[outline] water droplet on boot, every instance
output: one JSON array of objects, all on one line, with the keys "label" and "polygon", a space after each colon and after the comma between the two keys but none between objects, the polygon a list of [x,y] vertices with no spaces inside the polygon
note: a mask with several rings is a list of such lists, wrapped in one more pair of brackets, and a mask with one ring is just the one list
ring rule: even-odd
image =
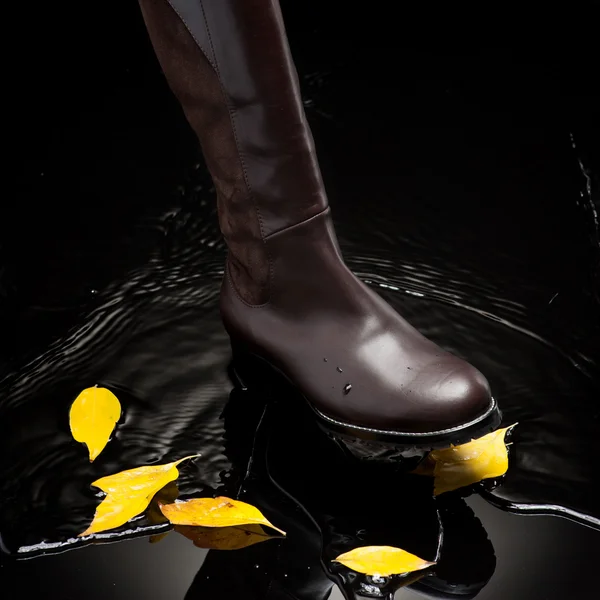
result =
[{"label": "water droplet on boot", "polygon": [[322,359],[325,361],[323,362],[328,362],[328,359],[326,358]]},{"label": "water droplet on boot", "polygon": [[340,373],[344,372],[343,371],[343,369],[338,366],[337,368],[336,366],[337,371]]},{"label": "water droplet on boot", "polygon": [[348,385],[347,383],[343,389],[344,394],[347,395],[351,391],[352,387],[352,386],[349,382]]}]

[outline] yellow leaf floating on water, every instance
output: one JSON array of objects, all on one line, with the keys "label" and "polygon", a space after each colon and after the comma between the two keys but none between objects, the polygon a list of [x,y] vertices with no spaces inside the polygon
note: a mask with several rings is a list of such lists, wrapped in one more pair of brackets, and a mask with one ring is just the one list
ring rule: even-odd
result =
[{"label": "yellow leaf floating on water", "polygon": [[516,425],[500,429],[480,438],[464,444],[445,449],[432,451],[419,467],[414,472],[418,474],[434,475],[434,495],[438,495],[464,487],[483,480],[504,475],[508,468],[508,453],[505,439],[506,433]]},{"label": "yellow leaf floating on water", "polygon": [[206,527],[182,525],[176,525],[174,530],[190,539],[198,548],[225,550],[238,550],[262,542],[272,539],[278,539],[278,536],[271,535],[264,530],[261,525],[253,524],[249,524],[235,527]]},{"label": "yellow leaf floating on water", "polygon": [[85,444],[88,448],[90,462],[94,461],[107,444],[121,413],[121,406],[119,400],[110,390],[96,386],[83,390],[77,397],[71,407],[69,415],[71,431],[74,439]]},{"label": "yellow leaf floating on water", "polygon": [[401,549],[388,546],[366,546],[354,549],[337,557],[333,562],[338,562],[357,572],[372,576],[378,575],[384,577],[394,575],[400,575],[419,570],[425,569],[435,564]]},{"label": "yellow leaf floating on water", "polygon": [[161,512],[175,525],[189,525],[207,527],[233,527],[250,524],[265,525],[285,535],[283,531],[271,524],[257,508],[250,504],[225,497],[215,498],[197,498],[171,504],[160,504]]},{"label": "yellow leaf floating on water", "polygon": [[139,467],[99,479],[91,484],[105,492],[107,495],[97,508],[93,521],[85,532],[79,535],[84,536],[106,530],[113,529],[122,525],[145,510],[156,493],[168,483],[177,479],[180,474],[176,466],[185,460],[199,455],[192,455],[164,465],[155,465]]}]

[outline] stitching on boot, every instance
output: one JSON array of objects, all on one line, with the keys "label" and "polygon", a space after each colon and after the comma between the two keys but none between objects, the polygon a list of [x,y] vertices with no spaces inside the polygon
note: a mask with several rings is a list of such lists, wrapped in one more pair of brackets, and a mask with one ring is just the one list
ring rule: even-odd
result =
[{"label": "stitching on boot", "polygon": [[[215,67],[221,88],[230,117],[231,124],[236,147],[241,164],[245,183],[249,193],[249,197],[254,207],[258,219],[261,236],[269,267],[269,278],[267,290],[267,298],[266,303],[270,301],[271,288],[273,276],[273,266],[271,256],[268,248],[265,242],[264,225],[262,215],[259,207],[256,201],[253,190],[249,182],[246,163],[242,152],[240,146],[235,119],[236,112],[235,107],[231,106],[228,95],[223,87],[220,77],[216,54],[209,29],[207,23],[206,27],[208,37],[212,52],[215,57]],[[204,6],[201,6],[206,24],[207,22]],[[235,285],[236,293],[238,293]]]},{"label": "stitching on boot", "polygon": [[[204,7],[201,1],[200,5],[204,18],[204,24],[211,49],[214,58],[214,62],[208,57],[206,52],[193,32],[190,26],[170,0],[166,0],[182,22],[200,50],[206,59],[216,72],[218,81],[228,110],[236,148],[241,165],[245,183],[249,194],[249,198],[253,205],[258,219],[261,236],[269,268],[268,270],[269,274],[268,284],[266,289],[267,295],[266,304],[270,301],[271,290],[273,278],[273,262],[267,246],[265,242],[264,225],[263,218],[248,180],[247,168],[243,153],[241,152],[240,145],[235,122],[235,108],[231,106],[228,95],[222,84],[217,58]],[[232,279],[230,279],[232,286],[235,291],[237,296],[241,297]],[[261,291],[265,289],[263,286],[258,286]],[[260,306],[265,304],[254,305],[248,304],[248,306]]]},{"label": "stitching on boot", "polygon": [[314,215],[310,216],[303,220],[298,223],[285,227],[279,230],[273,232],[264,238],[265,242],[283,233],[288,232],[305,224],[324,215],[326,213],[330,212],[330,207],[328,206]]},{"label": "stitching on boot", "polygon": [[[268,299],[263,304],[250,304],[240,295],[235,285],[230,269],[230,262],[227,260],[224,274],[227,278],[235,295],[239,301],[249,308],[263,308],[267,306],[271,303],[273,286],[270,286]],[[268,235],[264,240],[265,242],[270,239],[278,235],[289,231],[306,224],[311,221],[330,213],[330,208],[328,205],[325,209],[299,223],[293,225]],[[274,281],[274,264],[271,262],[269,263],[271,275],[273,277],[272,281]]]},{"label": "stitching on boot", "polygon": [[[267,297],[266,304],[270,299],[271,289],[273,274],[273,266],[270,254],[267,246],[265,242],[264,225],[262,215],[259,207],[256,201],[253,190],[248,179],[247,168],[244,156],[241,150],[236,125],[235,118],[236,112],[234,107],[230,104],[228,95],[223,87],[220,76],[217,58],[209,28],[204,7],[201,2],[201,7],[204,17],[208,37],[212,52],[215,59],[215,67],[218,78],[229,113],[233,133],[236,147],[241,164],[245,182],[249,193],[250,199],[254,207],[259,222],[259,226],[269,267],[269,278],[267,290]],[[235,285],[236,293],[238,293]]]},{"label": "stitching on boot", "polygon": [[[227,259],[225,267],[225,275],[229,282],[234,294],[238,300],[248,308],[257,309],[263,308],[267,306],[271,303],[271,289],[269,289],[269,296],[267,300],[263,303],[259,304],[252,304],[246,301],[239,293],[234,283],[233,278],[230,271],[230,263]],[[270,273],[273,274],[273,267],[270,262]]]},{"label": "stitching on boot", "polygon": [[[176,14],[185,26],[191,36],[196,43],[198,47],[205,57],[208,62],[215,70],[219,75],[219,71],[217,66],[209,56],[193,32],[191,28],[188,24],[186,20],[177,8],[173,4],[171,0],[166,0]],[[205,25],[206,31],[210,42],[212,51],[214,57],[214,47],[212,47],[212,42],[210,37],[210,33]],[[204,15],[205,24],[206,24],[206,17],[204,13],[204,8],[201,3],[201,8]]]}]

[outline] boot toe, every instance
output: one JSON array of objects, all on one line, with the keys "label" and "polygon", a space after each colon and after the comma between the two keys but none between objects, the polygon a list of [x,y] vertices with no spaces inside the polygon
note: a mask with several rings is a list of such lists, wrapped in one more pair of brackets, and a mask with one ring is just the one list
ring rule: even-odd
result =
[{"label": "boot toe", "polygon": [[422,388],[419,393],[421,402],[423,407],[427,406],[429,415],[427,426],[421,428],[431,430],[432,426],[437,430],[442,430],[459,428],[482,417],[493,409],[494,405],[489,383],[482,373],[467,363],[456,359],[456,363],[447,367],[439,374],[437,378],[427,377],[431,384]]},{"label": "boot toe", "polygon": [[[356,385],[356,395],[350,394],[346,404],[337,407],[340,411],[337,415],[329,414],[333,418],[359,426],[365,426],[375,431],[396,432],[400,435],[433,436],[469,429],[479,421],[483,421],[495,411],[495,403],[492,397],[488,381],[476,368],[452,355],[447,355],[442,361],[430,362],[409,371],[406,367],[395,371],[394,376],[385,379],[376,377],[376,373],[372,371],[361,373],[363,385]],[[405,378],[407,372],[412,374],[409,379]],[[453,437],[448,442],[455,442]]]}]

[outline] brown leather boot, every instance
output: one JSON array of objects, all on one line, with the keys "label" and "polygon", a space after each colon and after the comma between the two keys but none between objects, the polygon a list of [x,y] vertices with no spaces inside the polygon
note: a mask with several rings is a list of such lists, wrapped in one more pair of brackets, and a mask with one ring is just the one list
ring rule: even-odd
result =
[{"label": "brown leather boot", "polygon": [[168,81],[199,139],[217,191],[220,226],[229,250],[221,297],[222,318],[236,350],[263,358],[298,388],[323,426],[342,435],[426,449],[465,441],[491,430],[499,423],[500,415],[485,378],[478,370],[426,339],[348,270],[340,254],[308,124],[302,107],[297,78],[287,41],[278,0],[139,0],[150,36]]}]

